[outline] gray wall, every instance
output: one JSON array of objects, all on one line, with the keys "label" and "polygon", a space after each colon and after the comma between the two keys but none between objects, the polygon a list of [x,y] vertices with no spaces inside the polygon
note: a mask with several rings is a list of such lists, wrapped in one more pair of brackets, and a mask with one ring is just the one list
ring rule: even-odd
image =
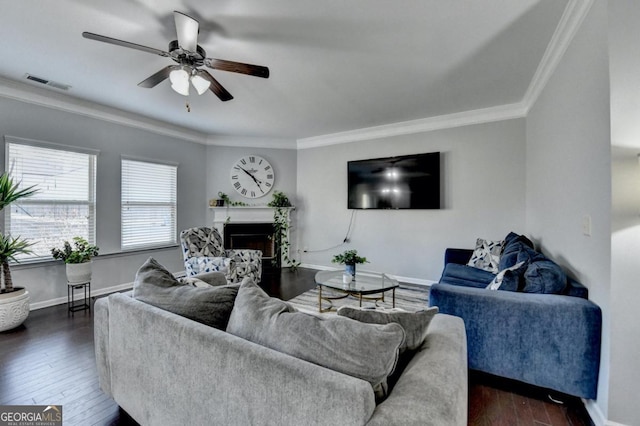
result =
[{"label": "gray wall", "polygon": [[[298,248],[309,252],[299,254],[304,264],[326,267],[338,267],[331,262],[332,255],[354,247],[372,263],[361,266],[363,270],[380,271],[401,277],[408,281],[426,283],[438,280],[442,271],[444,249],[448,247],[475,247],[475,238],[502,239],[510,230],[524,232],[525,192],[525,119],[512,120],[375,140],[299,150],[298,155]],[[428,152],[441,151],[442,203],[441,210],[347,210],[347,161],[352,160]],[[350,243],[342,245],[353,211],[355,216]]]},{"label": "gray wall", "polygon": [[[277,190],[284,192],[289,198],[291,202],[295,205],[297,201],[296,196],[296,180],[297,170],[296,165],[297,151],[293,149],[252,148],[233,145],[240,145],[243,138],[218,136],[215,139],[217,144],[227,144],[231,146],[213,145],[207,147],[206,156],[206,189],[207,199],[218,198],[218,191],[226,193],[234,201],[242,201],[252,205],[265,205],[272,200],[272,193]],[[245,198],[235,191],[230,182],[230,176],[231,166],[242,157],[249,154],[253,154],[261,156],[270,162],[276,173],[273,190],[263,197],[252,199]],[[208,211],[206,224],[211,226],[213,222],[213,214]]]},{"label": "gray wall", "polygon": [[[606,2],[595,2],[556,70],[527,117],[526,184],[526,214],[527,232],[543,251],[566,268],[573,276],[589,288],[590,298],[602,308],[604,319],[602,357],[597,404],[603,415],[607,416],[607,404],[609,391],[610,325],[610,275],[611,255],[610,248],[611,192],[609,96],[609,83]],[[590,216],[592,225],[592,236],[583,236],[582,225],[584,216]]]},{"label": "gray wall", "polygon": [[[7,135],[99,150],[97,164],[96,213],[97,221],[96,240],[102,254],[95,259],[92,289],[95,290],[132,282],[137,269],[151,254],[173,271],[183,270],[181,251],[177,248],[131,253],[123,256],[117,254],[120,250],[120,160],[122,155],[169,161],[178,163],[178,230],[204,223],[206,219],[206,146],[146,131],[18,101],[0,98],[0,135]],[[15,284],[27,287],[31,294],[31,303],[40,306],[53,299],[66,299],[66,282],[64,266],[61,262],[46,262],[33,265],[17,265],[12,268]],[[4,148],[0,153],[0,165],[4,169]]]},{"label": "gray wall", "polygon": [[637,156],[640,152],[640,87],[638,83],[640,74],[640,26],[640,4],[635,0],[617,0],[608,2],[611,101],[612,167],[612,224],[611,247],[612,252],[611,279],[611,338],[611,350],[609,406],[609,419],[628,425],[640,425],[640,410],[637,403],[638,387],[640,380],[640,363],[637,358],[640,353],[640,328],[638,324],[638,307],[640,303],[640,286],[638,280],[640,269],[638,258],[640,250],[640,166]]}]

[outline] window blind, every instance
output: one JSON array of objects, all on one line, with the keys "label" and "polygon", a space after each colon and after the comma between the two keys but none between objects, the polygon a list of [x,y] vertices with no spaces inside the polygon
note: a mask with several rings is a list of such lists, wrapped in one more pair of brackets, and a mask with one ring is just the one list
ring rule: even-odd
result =
[{"label": "window blind", "polygon": [[122,227],[121,238],[121,248],[124,250],[176,244],[177,178],[177,166],[129,159],[122,159],[122,184],[121,195],[122,199],[121,220]]},{"label": "window blind", "polygon": [[61,247],[64,241],[79,235],[95,245],[95,193],[96,155],[31,145],[27,143],[6,142],[6,169],[15,182],[19,182],[20,189],[35,185],[38,191],[35,195],[17,201],[5,209],[5,231],[14,237],[21,237],[35,244],[31,248],[33,254],[16,256],[21,260],[34,260],[51,258],[51,247]]}]

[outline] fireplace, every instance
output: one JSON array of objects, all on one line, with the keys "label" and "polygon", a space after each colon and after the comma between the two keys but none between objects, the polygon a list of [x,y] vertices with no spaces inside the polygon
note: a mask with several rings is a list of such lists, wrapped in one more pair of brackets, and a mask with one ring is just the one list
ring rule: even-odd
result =
[{"label": "fireplace", "polygon": [[261,250],[263,254],[262,260],[263,274],[272,272],[272,270],[280,268],[280,261],[279,256],[276,256],[276,249],[273,225],[272,223],[228,223],[224,225],[224,247],[228,249],[250,249]]}]

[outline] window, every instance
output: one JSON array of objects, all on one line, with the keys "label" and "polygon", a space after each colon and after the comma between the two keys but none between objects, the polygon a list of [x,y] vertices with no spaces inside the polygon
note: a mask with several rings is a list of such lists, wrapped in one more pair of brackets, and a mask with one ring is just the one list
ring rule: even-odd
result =
[{"label": "window", "polygon": [[35,185],[39,191],[34,195],[20,200],[5,208],[5,230],[14,237],[19,236],[32,242],[32,254],[16,256],[20,260],[51,259],[51,248],[61,246],[64,241],[79,235],[95,245],[95,184],[97,151],[83,152],[72,147],[63,147],[58,145],[6,137],[6,169],[15,182],[19,182],[20,189]]},{"label": "window", "polygon": [[122,158],[122,195],[121,215],[122,221],[121,246],[123,250],[127,250],[139,248],[164,246],[177,244],[176,233],[176,213],[177,197],[176,193],[177,175],[177,165],[165,164]]}]

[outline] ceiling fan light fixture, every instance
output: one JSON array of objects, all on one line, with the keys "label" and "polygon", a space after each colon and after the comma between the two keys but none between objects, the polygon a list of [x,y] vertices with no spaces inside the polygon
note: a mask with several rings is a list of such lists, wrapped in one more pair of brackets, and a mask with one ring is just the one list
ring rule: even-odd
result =
[{"label": "ceiling fan light fixture", "polygon": [[190,74],[186,69],[180,68],[170,72],[169,78],[171,82],[171,86],[173,90],[180,94],[184,96],[189,96],[189,78]]},{"label": "ceiling fan light fixture", "polygon": [[208,80],[196,74],[191,77],[191,82],[199,95],[201,95],[205,93],[209,88],[211,84],[212,83]]}]

